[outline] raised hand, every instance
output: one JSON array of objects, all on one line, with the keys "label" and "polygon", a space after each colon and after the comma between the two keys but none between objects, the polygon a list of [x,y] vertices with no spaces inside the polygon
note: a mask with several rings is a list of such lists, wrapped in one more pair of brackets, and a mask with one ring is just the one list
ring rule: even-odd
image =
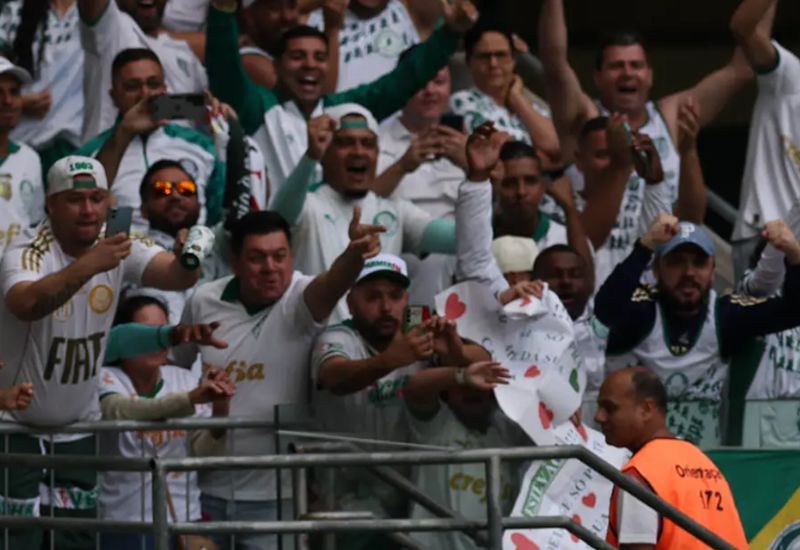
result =
[{"label": "raised hand", "polygon": [[616,166],[633,166],[633,158],[631,154],[630,143],[625,128],[627,121],[627,116],[618,113],[614,113],[609,116],[607,126],[607,137],[609,153],[611,160]]},{"label": "raised hand", "polygon": [[193,325],[181,324],[175,326],[172,330],[170,337],[172,346],[175,346],[187,343],[195,343],[201,346],[211,346],[220,349],[224,349],[228,347],[228,343],[214,337],[213,332],[221,325],[217,322],[213,322],[209,324],[197,324]]},{"label": "raised hand", "polygon": [[547,192],[554,200],[558,206],[566,211],[575,208],[575,197],[570,177],[563,175],[556,180],[548,187]]},{"label": "raised hand", "polygon": [[38,119],[43,119],[49,111],[52,105],[52,95],[50,91],[46,89],[41,91],[28,93],[22,95],[22,107],[25,114]]},{"label": "raised hand", "polygon": [[449,29],[458,33],[463,33],[469,30],[475,23],[478,19],[479,13],[470,0],[452,0],[452,4],[449,0],[441,0],[443,8],[443,16]]},{"label": "raised hand", "polygon": [[145,134],[153,131],[157,128],[169,122],[165,120],[155,120],[152,113],[152,103],[156,96],[150,96],[142,99],[127,111],[123,116],[121,123],[121,127],[128,135],[132,137],[136,135]]},{"label": "raised hand", "polygon": [[793,265],[800,263],[800,243],[789,226],[782,220],[776,220],[767,223],[762,232],[762,236],[766,239],[778,250],[784,253],[789,263]]},{"label": "raised hand", "polygon": [[306,153],[308,157],[317,161],[321,160],[332,141],[336,128],[336,124],[333,118],[327,115],[321,115],[310,120],[307,125],[308,139],[308,149]]},{"label": "raised hand", "polygon": [[511,377],[510,372],[498,363],[490,361],[483,361],[472,364],[465,368],[464,377],[467,386],[474,388],[488,391],[494,389],[497,385],[506,384]]},{"label": "raised hand", "polygon": [[679,219],[671,214],[660,213],[650,227],[645,235],[641,237],[641,244],[653,251],[659,246],[669,241],[677,234]]},{"label": "raised hand", "polygon": [[677,120],[678,126],[677,149],[682,156],[696,149],[697,138],[700,128],[699,115],[699,107],[693,97],[689,96],[679,107]]},{"label": "raised hand", "polygon": [[439,139],[440,154],[448,159],[453,163],[465,170],[467,169],[466,148],[468,136],[463,132],[444,125],[434,125],[433,129],[437,132]]},{"label": "raised hand", "polygon": [[448,358],[448,362],[454,362],[458,364],[467,364],[463,339],[459,336],[456,323],[439,316],[434,316],[429,319],[420,325],[420,329],[433,335],[434,352],[440,356]]},{"label": "raised hand", "polygon": [[5,410],[9,411],[16,410],[25,410],[30,404],[33,397],[33,385],[30,383],[20,383],[7,388],[0,389],[0,410]]},{"label": "raised hand", "polygon": [[656,184],[664,181],[664,174],[661,162],[660,156],[651,138],[645,134],[635,134],[632,146],[634,153],[633,157],[635,169],[638,175],[644,179],[649,184]]},{"label": "raised hand", "polygon": [[89,268],[90,271],[94,274],[102,273],[114,269],[119,265],[121,261],[128,257],[131,251],[132,243],[128,235],[121,233],[108,238],[102,239],[84,255],[79,258],[76,262],[80,262]]},{"label": "raised hand", "polygon": [[543,281],[537,279],[532,281],[523,281],[512,286],[501,292],[498,297],[501,303],[505,305],[517,299],[523,299],[527,297],[534,297],[538,299],[542,299],[544,293],[545,285]]},{"label": "raised hand", "polygon": [[235,393],[235,389],[232,383],[221,369],[212,368],[207,371],[196,388],[189,392],[189,400],[194,405],[206,403],[227,402]]},{"label": "raised hand", "polygon": [[324,29],[328,31],[332,29],[341,29],[343,26],[345,13],[351,0],[325,0],[322,6],[323,12]]},{"label": "raised hand", "polygon": [[492,122],[486,122],[475,129],[468,139],[466,151],[469,180],[478,182],[487,180],[499,161],[500,151],[505,143],[512,139],[509,134],[496,130]]},{"label": "raised hand", "polygon": [[361,224],[361,207],[357,205],[354,209],[348,232],[350,241],[347,249],[356,252],[365,260],[373,257],[379,254],[381,249],[380,238],[380,234],[387,230],[385,226],[369,224]]},{"label": "raised hand", "polygon": [[421,133],[413,137],[411,144],[401,159],[402,166],[405,173],[410,173],[416,171],[419,166],[424,163],[429,161],[442,154],[442,138],[437,132],[432,129]]}]

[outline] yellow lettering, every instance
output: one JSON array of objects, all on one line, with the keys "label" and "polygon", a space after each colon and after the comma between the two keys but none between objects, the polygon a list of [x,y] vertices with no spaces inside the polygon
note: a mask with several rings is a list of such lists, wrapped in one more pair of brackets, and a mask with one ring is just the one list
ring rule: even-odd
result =
[{"label": "yellow lettering", "polygon": [[449,485],[450,485],[451,489],[455,490],[459,490],[458,484],[460,479],[464,477],[462,473],[456,473],[451,477]]},{"label": "yellow lettering", "polygon": [[264,380],[264,366],[261,362],[250,366],[247,370],[247,380]]},{"label": "yellow lettering", "polygon": [[464,483],[462,488],[461,486],[461,490],[466,491],[467,491],[470,485],[474,479],[473,477],[469,475],[463,474],[463,478],[465,482]]},{"label": "yellow lettering", "polygon": [[485,491],[485,479],[475,479],[472,485],[472,492],[477,495],[483,495]]}]

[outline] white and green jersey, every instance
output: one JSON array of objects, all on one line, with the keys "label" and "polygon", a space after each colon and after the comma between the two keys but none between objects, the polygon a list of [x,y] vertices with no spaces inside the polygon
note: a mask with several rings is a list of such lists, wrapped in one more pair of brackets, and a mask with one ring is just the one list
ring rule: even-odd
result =
[{"label": "white and green jersey", "polygon": [[44,207],[45,199],[40,158],[34,150],[26,145],[9,141],[9,155],[0,160],[0,258],[15,236],[19,236],[24,230],[38,224],[45,216]]},{"label": "white and green jersey", "polygon": [[[145,173],[151,165],[160,160],[170,160],[177,161],[198,185],[198,198],[202,207],[198,223],[214,224],[220,220],[222,200],[225,183],[225,166],[219,162],[211,139],[194,129],[168,123],[149,134],[136,136],[128,146],[120,161],[116,177],[110,184],[112,193],[120,206],[130,206],[134,208],[134,227],[144,232],[149,227],[141,212],[140,186]],[[76,153],[94,157],[113,134],[114,127],[94,137]]]},{"label": "white and green jersey", "polygon": [[[382,198],[371,191],[362,199],[351,199],[346,197],[326,184],[319,184],[308,193],[299,219],[292,229],[292,244],[296,268],[302,272],[315,275],[328,270],[339,255],[343,253],[349,243],[348,229],[355,206],[361,206],[361,218],[363,223],[384,225],[387,230],[380,235],[382,253],[399,255],[403,252],[418,252],[426,226],[432,219],[427,213],[407,201]],[[343,299],[331,318],[337,322],[349,317]]]},{"label": "white and green jersey", "polygon": [[[371,82],[390,72],[397,64],[399,55],[408,48],[420,42],[420,37],[406,7],[400,0],[390,0],[383,11],[370,19],[361,19],[350,10],[346,10],[343,25],[339,33],[339,68],[336,92],[350,89],[362,84]],[[324,20],[321,8],[310,14],[307,24],[324,31]]]},{"label": "white and green jersey", "polygon": [[800,326],[785,331],[771,334],[764,335],[764,351],[757,370],[747,394],[747,399],[795,399],[800,396]]},{"label": "white and green jersey", "polygon": [[[34,82],[23,89],[23,93],[28,93],[49,90],[52,96],[52,104],[46,115],[41,119],[23,114],[20,123],[11,133],[12,138],[38,148],[48,145],[56,138],[61,138],[76,146],[81,142],[84,100],[83,91],[84,52],[80,44],[78,7],[75,1],[62,17],[50,6],[45,20],[37,29],[31,46],[35,68],[33,74]],[[11,0],[3,5],[0,15],[0,48],[11,50],[21,19],[20,13],[23,2],[19,0]]]},{"label": "white and green jersey", "polygon": [[81,43],[85,53],[84,76],[84,91],[86,103],[92,107],[85,110],[82,137],[84,142],[111,127],[118,114],[109,94],[111,87],[111,69],[114,58],[120,51],[130,48],[144,48],[152,50],[158,57],[163,68],[168,93],[203,93],[209,86],[204,67],[185,41],[172,38],[168,33],[160,33],[157,38],[145,34],[133,19],[118,8],[115,1],[109,0],[106,8],[96,21],[81,21],[80,26]]},{"label": "white and green jersey", "polygon": [[[200,286],[187,302],[182,322],[191,324],[215,321],[221,323],[214,335],[229,344],[227,348],[183,346],[175,351],[176,364],[186,367],[191,366],[199,350],[204,366],[222,367],[236,386],[236,393],[230,404],[230,417],[269,421],[273,419],[275,406],[282,406],[283,415],[307,408],[311,380],[308,360],[314,339],[324,329],[324,323],[315,322],[304,298],[304,291],[313,279],[296,271],[285,294],[273,305],[257,311],[249,310],[238,300],[238,279],[230,276]],[[203,492],[219,498],[241,500],[274,500],[276,496],[276,478],[273,470],[246,470],[237,472],[223,471],[203,472],[199,483]],[[239,456],[267,455],[276,453],[274,435],[269,429],[257,430],[236,430],[229,435],[227,453]],[[282,480],[282,495],[289,495],[292,487],[287,476]]]},{"label": "white and green jersey", "polygon": [[694,341],[685,341],[670,347],[669,328],[664,322],[662,307],[657,305],[654,324],[647,337],[630,351],[608,359],[607,366],[610,372],[633,364],[643,365],[653,370],[664,383],[669,401],[668,414],[668,424],[672,433],[703,445],[712,445],[720,443],[720,407],[723,391],[729,375],[729,362],[720,355],[718,324],[716,317],[718,294],[712,289],[709,294],[706,318]]},{"label": "white and green jersey", "polygon": [[767,222],[783,218],[792,206],[800,200],[800,130],[797,126],[797,119],[800,112],[800,58],[773,40],[778,56],[777,65],[770,71],[757,74],[758,94],[751,119],[745,168],[742,183],[739,216],[734,231],[734,239],[745,239],[756,236]]},{"label": "white and green jersey", "polygon": [[[101,473],[101,488],[99,502],[100,518],[107,519],[137,521],[152,521],[152,483],[151,474],[138,472],[109,472]],[[101,437],[102,455],[133,457],[186,458],[189,454],[189,443],[186,430],[164,430],[160,431],[122,432]],[[146,395],[138,394],[131,379],[121,368],[102,367],[99,379],[99,399],[115,394],[142,399],[155,399],[174,393],[185,393],[197,387],[199,381],[189,370],[173,366],[161,366],[161,378],[153,392]],[[171,472],[167,477],[167,483],[178,521],[195,521],[201,519],[197,472]],[[211,417],[211,406],[208,404],[195,405],[195,417]]]},{"label": "white and green jersey", "polygon": [[313,397],[315,413],[325,431],[353,434],[362,437],[399,441],[408,441],[408,428],[403,391],[411,375],[423,368],[424,364],[417,362],[395,370],[362,390],[346,395],[336,395],[319,387],[319,372],[322,365],[331,358],[341,358],[353,361],[367,359],[379,354],[355,329],[350,321],[328,327],[318,338],[311,356],[312,374],[315,390]]},{"label": "white and green jersey", "polygon": [[[417,467],[413,477],[417,487],[436,501],[467,519],[482,520],[486,518],[488,486],[485,465],[481,463],[465,464],[430,465]],[[409,414],[414,442],[447,447],[456,450],[498,448],[531,444],[518,428],[497,409],[493,415],[489,429],[484,433],[466,428],[446,404],[440,404],[438,412],[430,420],[424,421]],[[415,533],[411,536],[426,548],[441,550],[470,550],[481,548],[463,533]],[[514,463],[504,461],[501,473],[500,503],[505,515],[509,515],[519,488],[519,473]],[[415,503],[412,507],[411,518],[417,519],[434,517],[429,511]]]},{"label": "white and green jersey", "polygon": [[[112,324],[120,290],[125,282],[139,284],[149,262],[161,249],[146,241],[134,240],[130,255],[114,269],[94,276],[62,306],[51,314],[36,322],[24,322],[13,315],[3,303],[0,307],[0,360],[5,365],[0,371],[0,387],[8,387],[16,383],[29,382],[33,384],[33,401],[26,410],[1,413],[0,419],[10,423],[37,426],[60,426],[79,421],[89,421],[99,419],[99,405],[97,399],[97,378],[107,343],[107,334]],[[7,249],[0,268],[0,277],[4,297],[19,282],[34,282],[62,270],[75,260],[63,252],[47,221],[34,228],[28,230]]]},{"label": "white and green jersey", "polygon": [[204,31],[208,12],[209,0],[171,0],[166,3],[162,20],[162,26],[169,31],[180,32],[200,32]]},{"label": "white and green jersey", "polygon": [[[496,127],[500,130],[509,133],[513,139],[531,144],[532,140],[530,134],[520,118],[504,106],[498,105],[492,98],[476,87],[454,93],[450,100],[450,109],[453,113],[464,116],[467,130],[471,132],[480,125],[488,121],[494,122]],[[532,104],[535,110],[547,117],[551,116],[550,106],[536,97]]]}]

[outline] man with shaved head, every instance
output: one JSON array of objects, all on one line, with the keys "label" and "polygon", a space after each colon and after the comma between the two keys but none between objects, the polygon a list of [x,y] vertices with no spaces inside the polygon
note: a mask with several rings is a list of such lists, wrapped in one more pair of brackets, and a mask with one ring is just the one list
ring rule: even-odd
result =
[{"label": "man with shaved head", "polygon": [[[601,387],[595,419],[609,444],[629,449],[633,455],[622,471],[695,520],[737,548],[747,548],[747,542],[732,493],[726,480],[714,463],[692,443],[676,437],[667,427],[666,418],[667,392],[658,375],[644,366],[635,366],[616,371],[608,376]],[[612,497],[608,541],[616,547],[629,550],[643,550],[677,548],[684,549],[707,548],[703,543],[627,493],[615,487]]]}]

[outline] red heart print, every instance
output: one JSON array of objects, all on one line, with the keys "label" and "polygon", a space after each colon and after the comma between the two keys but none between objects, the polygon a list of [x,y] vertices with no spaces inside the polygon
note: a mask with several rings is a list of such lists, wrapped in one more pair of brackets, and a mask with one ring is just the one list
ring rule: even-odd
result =
[{"label": "red heart print", "polygon": [[539,415],[540,421],[542,425],[545,429],[549,429],[552,423],[554,416],[553,411],[548,408],[544,403],[540,401],[539,406]]},{"label": "red heart print", "polygon": [[525,373],[525,377],[536,377],[540,375],[541,374],[541,370],[536,365],[532,365],[527,369]]},{"label": "red heart print", "polygon": [[539,550],[539,546],[529,539],[524,535],[520,533],[515,533],[511,535],[511,540],[514,545],[516,550]]},{"label": "red heart print", "polygon": [[452,293],[447,298],[445,306],[445,317],[449,320],[455,320],[461,317],[466,312],[466,305],[461,301],[456,293]]},{"label": "red heart print", "polygon": [[[580,516],[576,514],[574,514],[571,519],[576,523],[581,526],[582,522]],[[575,534],[571,533],[570,532],[570,536],[574,543],[578,543],[580,539]]]},{"label": "red heart print", "polygon": [[532,300],[529,296],[525,296],[522,300],[521,306],[525,306],[529,305],[532,301]]},{"label": "red heart print", "polygon": [[593,508],[596,506],[597,500],[596,494],[593,491],[582,498],[582,502],[585,506],[589,508]]},{"label": "red heart print", "polygon": [[576,429],[583,440],[586,442],[588,441],[588,434],[586,429],[584,425],[582,423],[576,427]]}]

